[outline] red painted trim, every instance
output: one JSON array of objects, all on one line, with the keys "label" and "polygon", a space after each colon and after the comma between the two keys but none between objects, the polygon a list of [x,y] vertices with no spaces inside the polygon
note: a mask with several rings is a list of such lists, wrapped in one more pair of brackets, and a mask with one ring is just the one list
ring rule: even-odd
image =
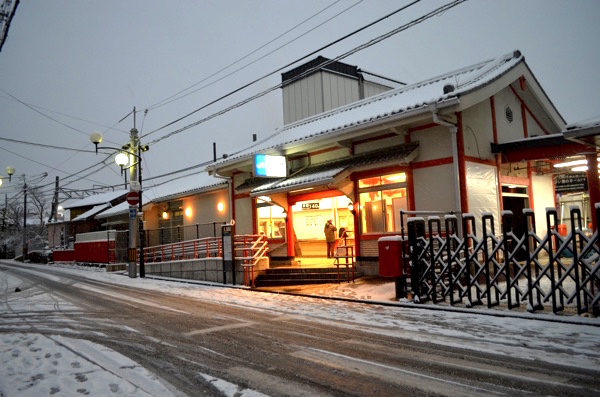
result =
[{"label": "red painted trim", "polygon": [[528,184],[529,204],[529,208],[533,210],[535,210],[534,198],[533,187],[533,172],[532,168],[529,163],[528,161],[527,163]]},{"label": "red painted trim", "polygon": [[[235,202],[235,198],[233,198],[231,201],[231,213],[232,219],[236,220],[236,216],[235,207],[236,209]],[[230,186],[230,191],[229,193],[231,197],[234,197],[234,190],[233,183],[233,178],[229,184]],[[235,226],[233,232],[235,233]]]},{"label": "red painted trim", "polygon": [[[502,194],[500,179],[501,173],[501,167],[500,169],[501,161],[501,154],[496,154],[494,161],[496,167],[497,185],[497,197],[499,205],[500,212],[503,211]],[[493,142],[497,144],[498,142],[498,133],[496,113],[495,100],[493,96],[490,96],[490,103],[491,113],[493,136]]]},{"label": "red painted trim", "polygon": [[292,206],[288,201],[287,212],[286,224],[287,242],[287,249],[288,257],[294,257],[295,255],[294,227],[293,222],[293,213]]},{"label": "red painted trim", "polygon": [[500,184],[515,185],[529,186],[529,178],[524,177],[504,176],[501,175],[499,179]]},{"label": "red painted trim", "polygon": [[288,204],[292,205],[298,202],[312,200],[327,198],[345,195],[341,191],[335,190],[323,190],[325,191],[311,192],[302,194],[294,195],[293,196],[288,194]]},{"label": "red painted trim", "polygon": [[254,235],[258,235],[258,222],[257,211],[257,207],[256,202],[257,204],[257,199],[252,197],[251,202],[252,222],[252,230]]},{"label": "red painted trim", "polygon": [[417,169],[434,167],[442,165],[452,164],[453,162],[453,158],[451,157],[445,157],[447,158],[443,158],[437,159],[424,161],[411,163],[411,167],[413,170]]},{"label": "red painted trim", "polygon": [[413,127],[408,129],[409,133],[415,132],[432,128],[438,127],[438,124],[433,123],[429,123],[429,124],[422,125],[417,127]]},{"label": "red painted trim", "polygon": [[595,214],[595,203],[600,202],[600,182],[598,170],[598,164],[597,160],[596,153],[591,154],[587,154],[586,158],[588,162],[588,169],[587,173],[588,185],[588,192],[590,200],[590,206],[592,209],[592,230],[597,230],[598,225]]},{"label": "red painted trim", "polygon": [[490,99],[491,117],[492,121],[493,137],[493,142],[497,144],[498,142],[498,133],[496,116],[495,101],[493,95]]},{"label": "red painted trim", "polygon": [[524,76],[522,74],[519,78],[519,82],[521,90],[524,91],[525,91],[526,87],[526,80]]},{"label": "red painted trim", "polygon": [[390,166],[388,167],[379,168],[375,170],[371,170],[353,173],[351,177],[352,180],[357,180],[370,177],[375,176],[390,174],[401,172],[405,172],[408,168],[405,166]]},{"label": "red painted trim", "polygon": [[469,209],[468,204],[468,193],[466,181],[466,165],[464,145],[464,136],[462,118],[462,112],[456,112],[457,120],[457,132],[458,154],[459,181],[460,191],[461,200],[460,207],[462,213],[468,213]]},{"label": "red painted trim", "polygon": [[496,165],[496,161],[495,160],[491,160],[481,159],[479,157],[465,156],[465,160],[471,162],[481,164],[494,166]]},{"label": "red painted trim", "polygon": [[249,193],[245,193],[233,194],[233,198],[234,200],[238,199],[242,199],[250,197],[250,193],[248,192]]},{"label": "red painted trim", "polygon": [[527,115],[527,110],[525,105],[522,101],[521,106],[521,111],[523,130],[523,134],[524,138],[528,138],[529,134],[528,135]]},{"label": "red painted trim", "polygon": [[513,85],[509,85],[509,86],[511,90],[518,99],[523,107],[524,106],[526,107],[525,108],[543,132],[547,135],[551,134],[543,127],[539,121],[533,114],[527,106],[524,101],[517,92],[512,86]]},{"label": "red painted trim", "polygon": [[416,209],[416,205],[414,189],[415,184],[414,183],[414,179],[413,172],[412,168],[410,168],[406,170],[407,183],[408,195],[408,210],[413,211]]},{"label": "red painted trim", "polygon": [[501,162],[506,163],[518,162],[531,160],[547,159],[554,158],[558,156],[566,156],[579,155],[583,152],[589,151],[589,148],[574,142],[570,142],[560,145],[559,147],[553,146],[531,148],[513,149],[501,156]]}]

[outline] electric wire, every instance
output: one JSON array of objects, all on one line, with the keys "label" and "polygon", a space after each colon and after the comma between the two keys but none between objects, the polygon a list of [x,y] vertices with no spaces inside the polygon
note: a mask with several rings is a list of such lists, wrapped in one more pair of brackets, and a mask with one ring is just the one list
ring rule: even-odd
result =
[{"label": "electric wire", "polygon": [[[296,76],[285,82],[283,82],[256,94],[219,111],[169,133],[148,143],[150,146],[157,143],[219,116],[244,105],[267,94],[304,77],[328,65],[343,59],[357,52],[361,51],[401,32],[419,24],[432,17],[438,15],[467,1],[468,0],[456,0],[440,7],[414,20],[375,38],[317,66],[306,71]],[[225,98],[235,92],[237,92],[254,83],[250,83],[238,89],[217,99],[187,115],[167,125],[170,125]],[[414,2],[404,7],[404,9],[421,0],[415,0]],[[151,132],[155,132],[165,127],[162,127]],[[149,132],[146,136],[150,135]]]},{"label": "electric wire", "polygon": [[[248,87],[253,85],[262,80],[291,66],[328,48],[374,25],[420,2],[422,0],[415,0],[410,3],[374,21],[348,34],[297,59],[242,86],[218,98],[183,116],[175,120],[147,133],[144,137],[168,127],[218,102]],[[273,91],[277,87],[269,91]]]},{"label": "electric wire", "polygon": [[148,108],[150,110],[166,105],[175,101],[181,99],[221,81],[246,68],[254,64],[281,49],[334,19],[362,2],[363,0],[358,1],[337,14],[318,25],[287,42],[249,63],[203,86],[184,95],[171,99],[172,98],[202,83],[224,71],[243,60],[247,58],[288,33],[307,22],[334,5],[341,0],[338,0],[327,7],[301,22],[280,35],[230,64],[191,86],[158,103]]}]

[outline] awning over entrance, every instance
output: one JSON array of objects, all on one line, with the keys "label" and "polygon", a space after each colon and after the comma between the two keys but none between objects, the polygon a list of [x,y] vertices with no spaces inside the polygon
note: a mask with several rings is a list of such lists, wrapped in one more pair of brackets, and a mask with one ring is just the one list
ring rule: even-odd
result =
[{"label": "awning over entrance", "polygon": [[346,175],[353,171],[367,169],[372,166],[385,166],[392,162],[404,164],[408,164],[416,157],[418,150],[418,142],[396,146],[386,149],[363,153],[337,160],[325,162],[307,167],[286,178],[276,180],[272,180],[254,188],[249,195],[254,196],[258,196],[269,195],[277,193],[340,182],[344,180]]},{"label": "awning over entrance", "polygon": [[565,139],[575,142],[581,143],[591,147],[597,148],[600,147],[600,120],[596,120],[589,123],[584,123],[569,125],[563,133]]},{"label": "awning over entrance", "polygon": [[537,137],[526,138],[501,144],[497,144],[491,143],[491,149],[492,153],[501,153],[503,162],[516,162],[549,159],[566,156],[572,156],[588,152],[591,150],[583,144],[566,139],[566,136],[561,133]]}]

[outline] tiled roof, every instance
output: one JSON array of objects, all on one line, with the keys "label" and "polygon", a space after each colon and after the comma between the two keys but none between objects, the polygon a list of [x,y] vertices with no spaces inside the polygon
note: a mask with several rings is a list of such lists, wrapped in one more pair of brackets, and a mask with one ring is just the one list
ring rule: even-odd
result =
[{"label": "tiled roof", "polygon": [[209,175],[204,171],[173,178],[165,183],[149,188],[144,187],[144,195],[152,197],[149,202],[158,202],[198,193],[220,187],[225,187],[227,184],[225,180]]},{"label": "tiled roof", "polygon": [[264,184],[253,189],[251,193],[254,195],[269,191],[282,190],[286,190],[293,187],[301,187],[313,184],[321,184],[329,180],[330,181],[345,170],[351,170],[352,168],[363,167],[375,163],[379,164],[387,161],[399,159],[406,159],[420,146],[416,143],[400,145],[381,150],[364,153],[341,159],[325,162],[308,167],[291,176],[275,181],[271,181]]},{"label": "tiled roof", "polygon": [[109,203],[113,201],[126,195],[129,192],[125,190],[120,190],[118,191],[110,192],[92,195],[83,199],[72,201],[63,205],[63,208],[67,209],[84,207],[89,206],[93,206],[101,204]]},{"label": "tiled roof", "polygon": [[596,118],[594,118],[587,120],[575,123],[570,124],[566,126],[565,131],[585,130],[595,128],[600,128],[600,117]]},{"label": "tiled roof", "polygon": [[[406,114],[413,110],[427,109],[431,104],[450,102],[461,95],[473,91],[490,83],[509,71],[525,59],[519,51],[515,52],[442,75],[419,83],[401,87],[386,92],[288,125],[262,140],[209,166],[208,169],[216,169],[221,166],[245,159],[257,153],[266,153],[279,150],[297,143],[318,139],[342,133],[351,128],[369,124],[396,115]],[[445,90],[445,86],[452,86],[453,91]]]},{"label": "tiled roof", "polygon": [[80,221],[84,221],[93,216],[97,214],[107,208],[111,206],[110,205],[109,203],[99,205],[95,206],[91,209],[79,215],[70,221],[75,222]]}]

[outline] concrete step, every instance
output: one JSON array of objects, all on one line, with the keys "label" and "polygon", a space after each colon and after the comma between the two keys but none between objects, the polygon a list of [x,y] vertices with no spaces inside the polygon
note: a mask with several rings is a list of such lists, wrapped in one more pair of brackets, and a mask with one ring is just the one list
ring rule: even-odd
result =
[{"label": "concrete step", "polygon": [[[264,274],[260,274],[255,280],[255,284],[257,287],[311,284],[315,284],[338,283],[338,275],[337,268],[333,267],[326,268],[291,268],[281,269],[283,268],[268,269]],[[339,282],[348,282],[345,265],[340,268],[340,273]],[[355,279],[363,275],[355,270],[354,275]],[[352,277],[352,273],[350,273],[350,278]]]}]

